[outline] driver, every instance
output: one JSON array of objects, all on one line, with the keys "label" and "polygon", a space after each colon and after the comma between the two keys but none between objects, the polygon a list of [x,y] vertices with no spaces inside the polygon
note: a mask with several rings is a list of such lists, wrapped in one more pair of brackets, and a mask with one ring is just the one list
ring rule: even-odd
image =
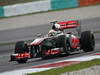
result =
[{"label": "driver", "polygon": [[56,23],[52,26],[52,28],[48,33],[49,36],[53,36],[62,35],[64,34],[62,30],[61,29],[60,24]]}]

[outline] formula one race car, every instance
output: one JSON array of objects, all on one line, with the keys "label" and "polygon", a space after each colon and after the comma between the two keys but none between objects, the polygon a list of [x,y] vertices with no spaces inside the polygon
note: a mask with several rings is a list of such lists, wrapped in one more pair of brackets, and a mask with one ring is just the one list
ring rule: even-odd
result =
[{"label": "formula one race car", "polygon": [[15,47],[15,49],[14,54],[11,55],[10,58],[11,56],[11,61],[17,61],[19,63],[26,63],[28,59],[33,58],[40,57],[44,59],[48,58],[49,57],[55,56],[56,54],[56,56],[65,55],[67,56],[70,55],[71,52],[74,52],[78,50],[83,50],[84,52],[88,52],[93,51],[95,47],[95,43],[94,34],[90,31],[85,31],[81,32],[81,26],[77,20],[69,20],[64,22],[60,22],[56,21],[50,23],[53,24],[54,27],[54,24],[59,24],[60,26],[60,28],[63,33],[64,34],[60,33],[56,34],[58,35],[52,36],[47,35],[49,34],[45,35],[40,35],[35,39],[31,42],[26,42],[22,41],[16,42]]}]

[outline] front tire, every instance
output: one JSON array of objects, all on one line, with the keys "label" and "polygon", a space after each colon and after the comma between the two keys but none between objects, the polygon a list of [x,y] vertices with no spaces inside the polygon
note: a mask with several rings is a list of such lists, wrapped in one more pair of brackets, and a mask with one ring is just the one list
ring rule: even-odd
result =
[{"label": "front tire", "polygon": [[[23,41],[20,41],[16,43],[15,46],[15,54],[18,53],[16,54],[29,53],[29,49],[27,44]],[[22,58],[20,59],[16,58],[16,61],[19,63],[26,63],[28,59],[29,58],[24,57],[26,58]]]},{"label": "front tire", "polygon": [[27,58],[25,59],[18,59],[17,62],[20,63],[26,63],[27,62]]}]

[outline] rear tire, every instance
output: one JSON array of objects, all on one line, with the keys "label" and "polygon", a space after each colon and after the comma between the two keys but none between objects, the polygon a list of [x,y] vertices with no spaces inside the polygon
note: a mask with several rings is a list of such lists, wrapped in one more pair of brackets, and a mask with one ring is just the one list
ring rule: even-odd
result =
[{"label": "rear tire", "polygon": [[65,35],[60,35],[62,36],[58,36],[56,45],[57,45],[58,48],[61,47],[63,48],[63,52],[64,51],[66,56],[70,55],[70,53],[68,51],[67,44],[67,40]]},{"label": "rear tire", "polygon": [[81,47],[85,53],[86,52],[94,51],[95,45],[95,40],[93,32],[92,34],[91,31],[84,31],[83,33],[82,31],[81,37],[81,41],[80,39],[81,45]]}]

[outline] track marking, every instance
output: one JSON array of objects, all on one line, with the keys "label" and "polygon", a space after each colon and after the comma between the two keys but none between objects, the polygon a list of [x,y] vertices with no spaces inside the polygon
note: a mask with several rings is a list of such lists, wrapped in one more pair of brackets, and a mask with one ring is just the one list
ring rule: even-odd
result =
[{"label": "track marking", "polygon": [[33,73],[47,70],[54,68],[60,67],[68,65],[75,64],[85,61],[89,61],[95,59],[100,59],[100,52],[96,53],[94,53],[86,56],[82,56],[73,58],[60,61],[51,63],[44,64],[30,67],[30,68],[23,69],[10,71],[6,72],[0,73],[0,75],[14,75],[12,74],[17,75],[23,75],[29,73]]}]

